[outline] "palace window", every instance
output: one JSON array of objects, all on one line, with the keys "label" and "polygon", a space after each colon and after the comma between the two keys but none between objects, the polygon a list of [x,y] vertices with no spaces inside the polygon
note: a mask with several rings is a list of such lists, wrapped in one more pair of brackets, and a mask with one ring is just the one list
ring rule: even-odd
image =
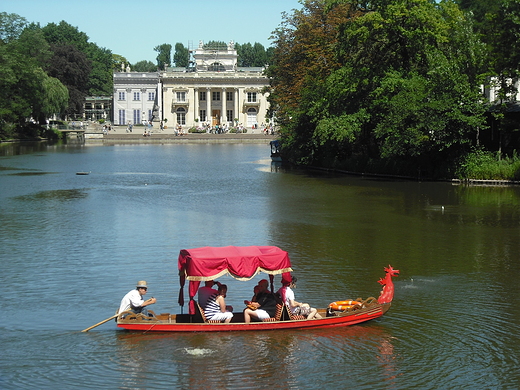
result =
[{"label": "palace window", "polygon": [[136,101],[140,101],[140,92],[134,92],[133,95],[133,100]]},{"label": "palace window", "polygon": [[212,92],[212,100],[215,101],[219,101],[221,100],[220,93],[221,92]]},{"label": "palace window", "polygon": [[179,107],[176,112],[177,116],[177,123],[181,125],[186,125],[186,111],[184,108],[180,107]]},{"label": "palace window", "polygon": [[149,92],[148,95],[148,100],[150,101],[154,101],[155,99],[155,92]]},{"label": "palace window", "polygon": [[119,110],[118,113],[119,121],[119,125],[121,125],[125,124],[126,121],[125,116],[125,110]]},{"label": "palace window", "polygon": [[225,67],[221,63],[215,62],[208,67],[208,71],[212,71],[216,72],[225,71]]},{"label": "palace window", "polygon": [[233,110],[227,110],[226,115],[227,113],[227,120],[228,122],[232,122],[234,121],[233,114]]},{"label": "palace window", "polygon": [[199,92],[199,100],[201,101],[205,101],[206,99],[206,93],[205,91],[203,92]]},{"label": "palace window", "polygon": [[249,108],[247,111],[247,125],[248,127],[252,127],[257,124],[257,112],[255,108]]},{"label": "palace window", "polygon": [[118,92],[118,100],[121,101],[125,101],[125,92]]},{"label": "palace window", "polygon": [[248,92],[247,95],[247,102],[251,102],[249,103],[255,102],[257,101],[256,94],[257,96],[256,92]]},{"label": "palace window", "polygon": [[133,122],[134,124],[138,124],[141,123],[141,114],[140,110],[133,110]]},{"label": "palace window", "polygon": [[199,113],[199,117],[201,121],[206,121],[206,110],[200,110]]},{"label": "palace window", "polygon": [[226,100],[229,101],[233,101],[233,97],[234,93],[232,92],[226,92]]},{"label": "palace window", "polygon": [[186,100],[186,92],[176,92],[176,96],[177,102],[185,102]]}]

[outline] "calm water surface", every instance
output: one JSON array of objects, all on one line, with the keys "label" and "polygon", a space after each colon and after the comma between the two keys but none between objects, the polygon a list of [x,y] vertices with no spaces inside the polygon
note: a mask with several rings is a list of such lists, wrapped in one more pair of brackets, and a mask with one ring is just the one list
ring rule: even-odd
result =
[{"label": "calm water surface", "polygon": [[[298,389],[333,388],[374,389],[516,389],[520,387],[520,283],[520,189],[516,187],[465,187],[442,183],[415,183],[282,170],[270,165],[268,145],[226,144],[148,145],[23,145],[0,145],[0,254],[3,294],[0,322],[0,389],[92,388],[137,389],[249,389],[253,388]],[[143,278],[150,284],[148,295],[159,299],[153,310],[160,312],[179,312],[176,260],[180,249],[207,245],[275,245],[289,251],[298,278],[297,299],[322,307],[333,301],[378,295],[384,265],[391,264],[400,270],[393,307],[383,318],[358,326],[312,331],[278,331],[258,333],[181,334],[130,333],[117,329],[112,321],[83,334],[79,331],[112,315],[122,296]],[[246,284],[222,277],[229,286],[228,302],[241,310],[243,300],[250,297],[259,277]],[[77,176],[77,171],[91,171],[89,176]]]}]

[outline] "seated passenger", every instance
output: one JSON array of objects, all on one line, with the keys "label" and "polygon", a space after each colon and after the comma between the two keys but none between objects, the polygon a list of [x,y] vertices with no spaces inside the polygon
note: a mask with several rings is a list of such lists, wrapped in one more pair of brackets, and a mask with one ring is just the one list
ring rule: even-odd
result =
[{"label": "seated passenger", "polygon": [[253,302],[256,302],[257,300],[257,294],[259,293],[260,289],[259,285],[256,285],[254,288],[254,294],[250,301],[246,300],[244,300],[244,304],[249,305]]},{"label": "seated passenger", "polygon": [[274,294],[269,291],[268,288],[269,283],[266,279],[262,279],[258,284],[259,291],[256,295],[256,301],[250,303],[257,310],[253,310],[250,308],[246,308],[244,311],[244,319],[245,323],[250,323],[251,319],[260,320],[266,319],[275,316],[276,310],[276,300]]},{"label": "seated passenger", "polygon": [[320,319],[323,317],[317,313],[317,309],[311,308],[309,304],[305,303],[297,302],[295,299],[295,295],[292,289],[296,287],[297,278],[293,276],[290,282],[284,281],[282,280],[283,287],[279,289],[278,293],[293,315],[302,315],[309,319]]},{"label": "seated passenger", "polygon": [[213,320],[224,321],[225,323],[229,323],[233,317],[233,313],[226,310],[225,298],[227,291],[227,286],[224,284],[220,284],[217,294],[212,294],[207,301],[205,311],[205,315],[207,320]]},{"label": "seated passenger", "polygon": [[216,284],[220,287],[220,282],[215,282],[213,280],[207,281],[206,281],[204,286],[199,288],[198,293],[198,302],[200,306],[202,309],[206,309],[206,305],[208,300],[211,295],[219,293],[217,292],[219,291],[215,289],[212,287],[215,283]]}]

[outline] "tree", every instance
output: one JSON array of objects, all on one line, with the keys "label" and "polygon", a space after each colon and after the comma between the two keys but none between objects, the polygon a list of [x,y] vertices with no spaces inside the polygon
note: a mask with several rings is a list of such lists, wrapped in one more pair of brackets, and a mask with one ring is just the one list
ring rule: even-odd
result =
[{"label": "tree", "polygon": [[287,20],[293,27],[286,26],[276,32],[275,58],[268,72],[272,76],[273,100],[282,122],[285,142],[297,162],[337,166],[359,156],[382,160],[404,160],[415,166],[420,166],[432,175],[435,164],[457,156],[475,138],[478,127],[484,127],[483,108],[479,91],[481,54],[482,47],[472,33],[471,24],[452,2],[438,4],[424,0],[401,0],[372,2],[369,9],[355,0],[329,2],[305,1],[303,9]]},{"label": "tree", "polygon": [[176,43],[175,46],[175,52],[174,57],[173,59],[176,67],[188,67],[189,63],[189,50],[181,43]]},{"label": "tree", "polygon": [[158,54],[156,58],[157,62],[157,67],[161,70],[165,70],[167,66],[171,66],[172,65],[171,56],[172,45],[164,43],[166,44],[157,45],[154,49],[154,51],[158,52]]},{"label": "tree", "polygon": [[129,63],[128,61],[125,57],[118,54],[112,54],[112,67],[113,71],[118,72],[123,71]]},{"label": "tree", "polygon": [[267,74],[270,78],[271,92],[269,100],[279,122],[287,123],[288,119],[297,115],[297,111],[301,101],[301,95],[313,78],[317,83],[325,81],[326,77],[339,66],[336,57],[337,34],[340,23],[348,21],[357,11],[347,3],[340,3],[329,7],[322,1],[304,1],[302,10],[295,10],[292,15],[282,13],[282,23],[274,32],[272,37],[274,41],[272,64],[267,70]]},{"label": "tree", "polygon": [[257,42],[255,42],[253,46],[251,43],[239,44],[234,44],[237,51],[238,59],[238,66],[243,67],[261,67],[267,65],[269,61],[268,55],[263,45]]},{"label": "tree", "polygon": [[27,24],[27,20],[17,14],[12,13],[0,12],[0,40],[4,43],[9,43],[19,38],[19,37]]},{"label": "tree", "polygon": [[57,114],[58,116],[65,111],[68,105],[69,94],[67,89],[58,79],[48,76],[41,68],[37,68],[35,72],[40,80],[41,90],[34,94],[35,98],[32,105],[33,109],[32,116],[37,119],[38,119],[39,123],[45,123],[45,120]]},{"label": "tree", "polygon": [[203,49],[206,50],[227,50],[228,44],[223,41],[209,41],[209,42],[203,45]]},{"label": "tree", "polygon": [[[110,50],[98,47],[95,43],[89,42],[89,37],[85,34],[63,20],[59,24],[51,23],[42,28],[45,38],[50,44],[63,45],[63,44],[72,46],[81,52],[84,53],[90,62],[90,72],[87,84],[87,94],[94,95],[111,95],[113,86],[112,71],[112,54]],[[68,89],[72,96],[77,95]]]},{"label": "tree", "polygon": [[143,60],[136,63],[132,66],[131,67],[132,70],[139,72],[157,72],[158,70],[157,65],[150,61]]},{"label": "tree", "polygon": [[89,76],[91,72],[91,62],[84,53],[72,45],[64,44],[51,44],[51,48],[53,55],[46,69],[49,75],[58,79],[66,86],[69,92],[69,104],[65,112],[68,115],[78,114],[83,115],[83,105],[85,98],[88,94],[88,88]]},{"label": "tree", "polygon": [[45,67],[52,55],[49,44],[46,40],[44,35],[39,26],[32,24],[25,28],[17,40],[13,42],[18,52],[35,61],[38,66]]},{"label": "tree", "polygon": [[107,96],[111,96],[113,89],[113,73],[112,52],[107,49],[98,47],[95,43],[89,43],[88,49],[86,53],[87,57],[90,61],[92,66],[88,82],[88,94],[94,96],[104,95]]}]

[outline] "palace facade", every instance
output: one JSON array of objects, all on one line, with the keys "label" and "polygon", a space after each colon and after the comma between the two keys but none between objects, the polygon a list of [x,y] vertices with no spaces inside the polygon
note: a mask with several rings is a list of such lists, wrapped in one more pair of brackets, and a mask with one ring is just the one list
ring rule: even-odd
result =
[{"label": "palace facade", "polygon": [[184,127],[197,127],[206,124],[212,126],[219,125],[236,126],[241,125],[248,128],[268,123],[267,112],[269,106],[264,88],[269,85],[268,78],[263,74],[264,68],[242,68],[237,66],[238,57],[233,42],[228,43],[227,48],[207,49],[201,40],[198,47],[190,50],[191,62],[188,68],[167,67],[166,71],[158,73],[143,73],[127,71],[114,73],[114,125],[121,125],[131,123],[135,124],[150,120],[157,122],[164,119],[168,126],[180,124]]}]

